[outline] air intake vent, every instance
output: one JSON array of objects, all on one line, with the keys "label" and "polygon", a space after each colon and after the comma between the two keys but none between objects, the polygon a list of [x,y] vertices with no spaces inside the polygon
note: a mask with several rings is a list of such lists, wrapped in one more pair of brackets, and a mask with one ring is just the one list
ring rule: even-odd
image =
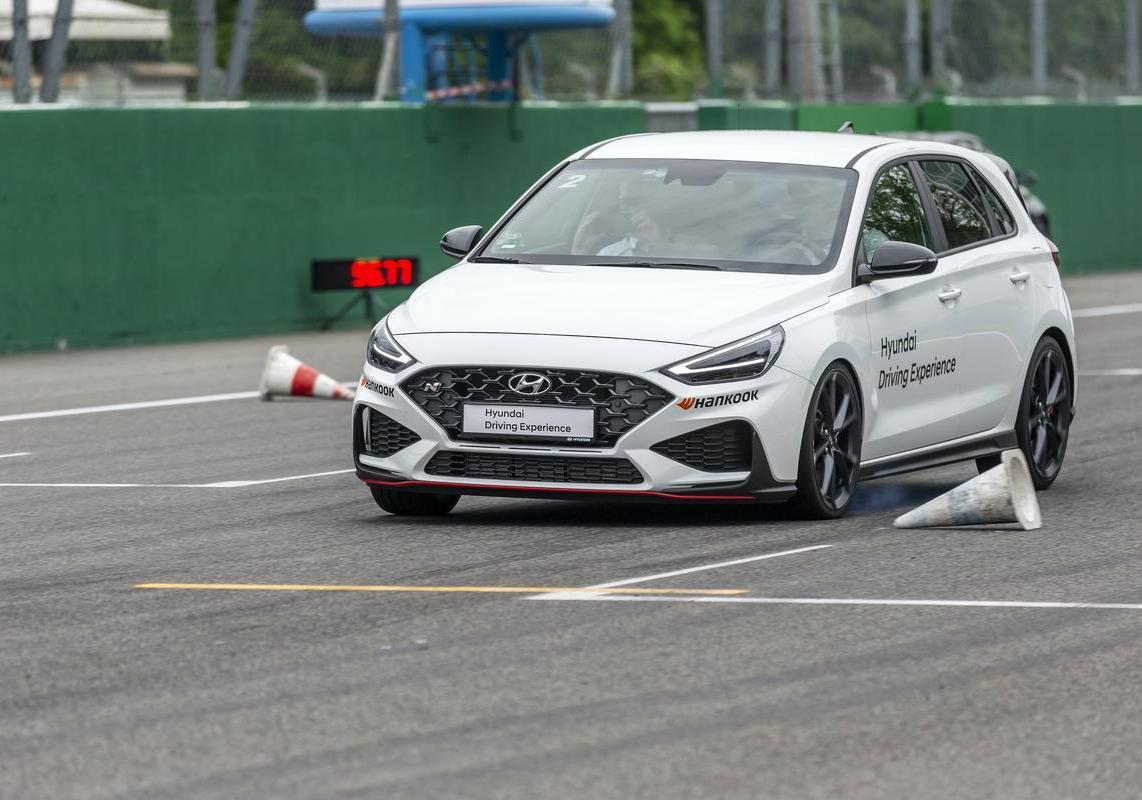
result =
[{"label": "air intake vent", "polygon": [[637,484],[644,479],[632,462],[621,458],[538,456],[492,453],[442,452],[433,456],[425,470],[428,474],[440,476],[474,478],[491,480],[589,484]]},{"label": "air intake vent", "polygon": [[368,454],[379,457],[388,457],[419,441],[420,437],[416,433],[382,413],[367,406],[361,410],[361,420],[364,448]]},{"label": "air intake vent", "polygon": [[651,451],[696,469],[709,472],[739,472],[751,469],[752,443],[752,430],[748,424],[742,421],[731,421],[710,426],[660,442],[651,447]]}]

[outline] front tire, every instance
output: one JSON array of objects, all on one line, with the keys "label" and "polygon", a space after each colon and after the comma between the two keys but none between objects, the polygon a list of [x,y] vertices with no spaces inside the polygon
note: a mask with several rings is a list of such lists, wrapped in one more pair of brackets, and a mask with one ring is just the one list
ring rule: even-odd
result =
[{"label": "front tire", "polygon": [[405,516],[443,516],[450,512],[458,502],[460,495],[409,492],[371,485],[370,490],[375,501],[380,508],[391,514]]},{"label": "front tire", "polygon": [[859,475],[863,430],[860,396],[851,373],[838,363],[826,369],[812,395],[803,434],[800,453],[796,495],[791,502],[793,508],[804,517],[815,519],[835,519],[845,514],[851,501]]}]

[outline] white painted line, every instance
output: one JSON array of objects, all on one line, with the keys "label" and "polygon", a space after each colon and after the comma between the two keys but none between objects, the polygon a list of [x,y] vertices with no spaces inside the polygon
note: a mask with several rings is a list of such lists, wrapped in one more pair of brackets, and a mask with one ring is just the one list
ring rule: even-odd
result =
[{"label": "white painted line", "polygon": [[781,557],[796,554],[820,550],[832,547],[833,545],[826,544],[800,548],[720,562],[628,579],[593,585],[586,588],[593,589],[603,589],[624,586],[699,572]]},{"label": "white painted line", "polygon": [[553,594],[539,595],[531,599],[596,601],[647,602],[697,602],[781,605],[945,607],[1035,609],[1142,610],[1142,603],[1094,603],[1072,602],[994,601],[914,599],[824,598],[729,597],[717,596],[671,597],[659,596],[590,594],[586,593]]},{"label": "white painted line", "polygon": [[1116,305],[1074,310],[1072,312],[1072,317],[1079,318],[1099,317],[1142,312],[1142,303]]},{"label": "white painted line", "polygon": [[255,398],[260,396],[259,391],[246,391],[229,393],[117,404],[5,415],[0,417],[0,423],[92,414],[186,405]]},{"label": "white painted line", "polygon": [[354,469],[347,469],[259,480],[242,480],[207,483],[169,484],[127,483],[0,483],[1,488],[98,488],[175,488],[218,489],[241,488],[258,485],[353,473]]},{"label": "white painted line", "polygon": [[19,457],[31,455],[31,452],[13,452],[15,453],[0,454],[0,459]]},{"label": "white painted line", "polygon": [[[834,546],[826,544],[806,547],[747,557],[639,577],[592,585],[583,590],[603,590],[620,587],[704,571],[742,564],[772,559],[784,556],[826,549]],[[529,599],[563,599],[569,595],[557,593],[549,593],[535,596]]]},{"label": "white painted line", "polygon": [[1142,376],[1142,368],[1122,368],[1120,369],[1092,370],[1085,370],[1079,369],[1078,376],[1100,376],[1123,377],[1131,377]]}]

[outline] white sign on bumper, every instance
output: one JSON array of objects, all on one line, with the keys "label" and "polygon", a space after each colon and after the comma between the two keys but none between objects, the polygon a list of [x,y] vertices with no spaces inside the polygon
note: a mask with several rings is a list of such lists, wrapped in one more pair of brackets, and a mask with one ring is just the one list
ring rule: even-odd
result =
[{"label": "white sign on bumper", "polygon": [[564,408],[544,406],[487,404],[464,404],[462,431],[467,434],[524,436],[591,440],[594,436],[594,409]]}]

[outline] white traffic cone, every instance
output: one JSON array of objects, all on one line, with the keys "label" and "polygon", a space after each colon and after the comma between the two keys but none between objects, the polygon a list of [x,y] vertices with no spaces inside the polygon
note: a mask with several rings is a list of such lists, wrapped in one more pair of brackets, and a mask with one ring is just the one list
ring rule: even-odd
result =
[{"label": "white traffic cone", "polygon": [[281,345],[270,348],[262,375],[259,389],[262,400],[269,400],[278,395],[320,397],[342,399],[353,399],[353,392],[347,389],[330,377],[290,355],[286,346]]},{"label": "white traffic cone", "polygon": [[921,506],[897,518],[893,524],[898,528],[916,528],[1017,522],[1024,530],[1039,529],[1042,523],[1040,508],[1025,458],[1019,449],[1004,451],[1001,455],[1001,464],[985,472]]}]

